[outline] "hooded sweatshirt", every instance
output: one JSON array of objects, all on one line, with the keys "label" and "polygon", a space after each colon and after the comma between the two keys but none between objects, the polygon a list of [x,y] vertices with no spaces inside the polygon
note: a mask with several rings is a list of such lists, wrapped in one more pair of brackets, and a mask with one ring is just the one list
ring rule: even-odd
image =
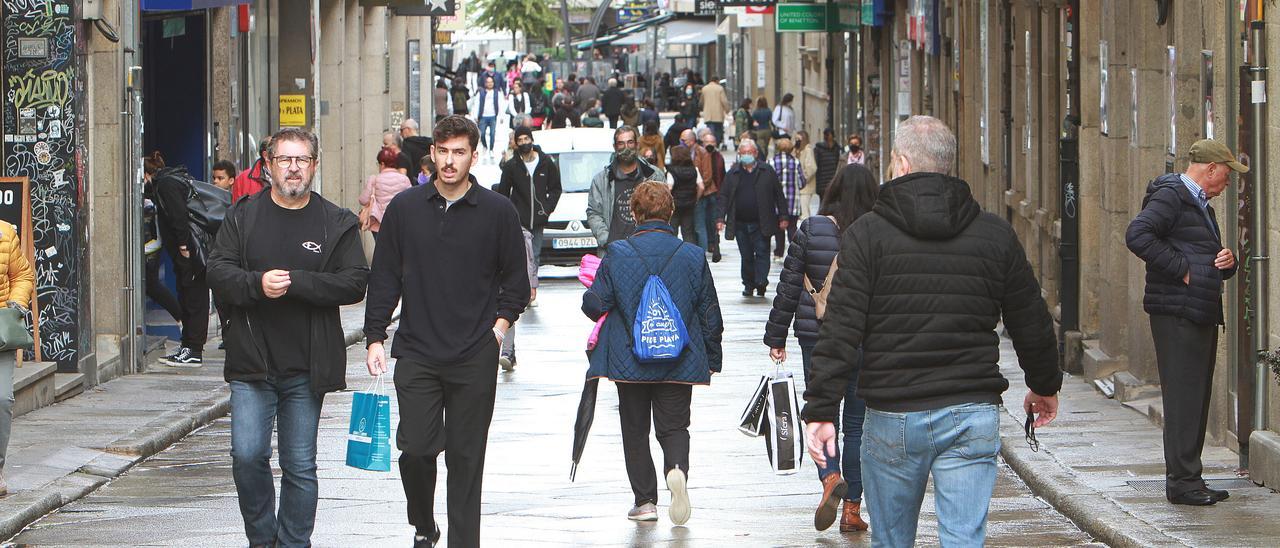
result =
[{"label": "hooded sweatshirt", "polygon": [[[804,420],[829,423],[835,416],[852,370],[861,366],[857,394],[873,409],[890,412],[919,412],[968,403],[998,404],[1009,383],[999,372],[999,337],[995,330],[1002,316],[1030,389],[1044,397],[1056,394],[1062,382],[1052,321],[1035,276],[1011,226],[998,216],[982,212],[965,181],[937,173],[915,173],[891,181],[882,188],[872,212],[852,223],[842,240],[837,271],[807,384]],[[864,351],[864,362],[857,361],[859,347]]]}]

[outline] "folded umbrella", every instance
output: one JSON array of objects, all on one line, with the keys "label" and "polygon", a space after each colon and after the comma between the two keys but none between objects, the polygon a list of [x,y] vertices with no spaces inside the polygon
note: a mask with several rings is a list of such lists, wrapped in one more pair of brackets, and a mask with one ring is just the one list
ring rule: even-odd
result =
[{"label": "folded umbrella", "polygon": [[585,448],[586,439],[593,422],[596,403],[599,379],[593,377],[585,382],[574,427],[574,436],[572,456],[572,463],[570,477],[571,483],[575,478],[577,468]]}]

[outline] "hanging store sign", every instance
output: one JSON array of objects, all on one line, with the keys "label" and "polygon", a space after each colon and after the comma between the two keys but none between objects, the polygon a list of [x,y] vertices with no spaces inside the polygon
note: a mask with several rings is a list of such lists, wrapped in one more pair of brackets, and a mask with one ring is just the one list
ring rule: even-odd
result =
[{"label": "hanging store sign", "polygon": [[396,16],[419,16],[442,17],[458,15],[460,0],[360,0],[359,5],[366,7],[388,6]]},{"label": "hanging store sign", "polygon": [[740,14],[735,17],[737,17],[737,26],[740,28],[744,28],[763,27],[764,23],[764,15],[746,14]]},{"label": "hanging store sign", "polygon": [[720,6],[716,0],[695,0],[695,7],[694,14],[698,16],[711,16],[716,14]]},{"label": "hanging store sign", "polygon": [[755,7],[772,7],[777,4],[777,0],[717,0],[718,4],[722,7],[738,6]]},{"label": "hanging store sign", "polygon": [[775,28],[776,32],[826,32],[828,23],[828,9],[826,4],[780,4],[776,6]]},{"label": "hanging store sign", "polygon": [[828,31],[837,32],[853,32],[859,30],[861,11],[860,6],[848,4],[828,4],[830,11],[828,17]]},{"label": "hanging store sign", "polygon": [[307,125],[306,120],[306,95],[279,95],[279,125],[282,127],[304,127]]}]

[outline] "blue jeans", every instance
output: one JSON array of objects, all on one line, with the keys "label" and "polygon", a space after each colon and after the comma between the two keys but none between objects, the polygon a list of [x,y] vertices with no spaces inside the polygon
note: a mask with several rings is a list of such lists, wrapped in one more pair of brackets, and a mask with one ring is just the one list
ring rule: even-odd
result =
[{"label": "blue jeans", "polygon": [[997,405],[974,403],[918,412],[893,413],[867,409],[861,456],[874,546],[909,547],[914,545],[920,508],[930,473],[933,477],[940,544],[944,546],[983,546],[987,516],[997,471],[996,455],[1000,449],[999,413]]},{"label": "blue jeans", "polygon": [[[492,151],[494,148],[494,143],[496,136],[497,116],[486,116],[480,118],[478,125],[483,146],[488,150]],[[487,136],[487,142],[485,139]]]},{"label": "blue jeans", "polygon": [[761,226],[757,223],[749,223],[737,222],[735,226],[735,235],[741,258],[741,276],[744,287],[748,289],[754,289],[767,286],[769,279],[769,270],[770,264],[768,242],[761,231]]},{"label": "blue jeans", "polygon": [[714,122],[708,121],[704,123],[712,131],[717,143],[724,143],[723,135],[724,125],[723,121],[719,122]]},{"label": "blue jeans", "polygon": [[[284,547],[310,547],[310,537],[313,531],[318,499],[318,485],[316,460],[318,426],[324,395],[312,393],[309,375],[297,375],[284,379],[270,379],[263,381],[234,381],[230,382],[232,417],[232,471],[249,545],[274,545]],[[273,423],[277,428],[282,475],[280,502],[277,516],[274,484],[271,465]]]},{"label": "blue jeans", "polygon": [[[849,380],[844,399],[843,412],[836,420],[835,427],[843,433],[843,447],[837,446],[837,452],[833,455],[828,455],[828,466],[818,468],[819,480],[832,473],[841,473],[848,487],[844,500],[853,502],[860,501],[863,493],[860,450],[862,443],[862,434],[866,411],[865,402],[856,396],[856,389],[862,362],[862,353],[859,349],[859,368],[854,370]],[[817,340],[800,339],[798,342],[801,349],[804,373],[807,384],[811,368],[812,354]]]},{"label": "blue jeans", "polygon": [[698,245],[704,250],[716,249],[719,240],[715,222],[717,195],[711,195],[700,198],[697,203],[695,213],[695,230],[698,240]]}]

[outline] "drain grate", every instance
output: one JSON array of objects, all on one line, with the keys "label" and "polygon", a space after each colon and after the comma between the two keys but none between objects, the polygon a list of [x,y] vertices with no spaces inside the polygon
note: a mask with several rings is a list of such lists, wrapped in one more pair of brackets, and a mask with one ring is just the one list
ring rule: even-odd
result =
[{"label": "drain grate", "polygon": [[[1257,486],[1250,480],[1245,478],[1206,478],[1205,481],[1210,488],[1222,490],[1243,489],[1252,488]],[[1146,493],[1150,493],[1163,495],[1165,491],[1165,480],[1160,479],[1154,480],[1132,480],[1126,482],[1130,487],[1139,492]]]}]

